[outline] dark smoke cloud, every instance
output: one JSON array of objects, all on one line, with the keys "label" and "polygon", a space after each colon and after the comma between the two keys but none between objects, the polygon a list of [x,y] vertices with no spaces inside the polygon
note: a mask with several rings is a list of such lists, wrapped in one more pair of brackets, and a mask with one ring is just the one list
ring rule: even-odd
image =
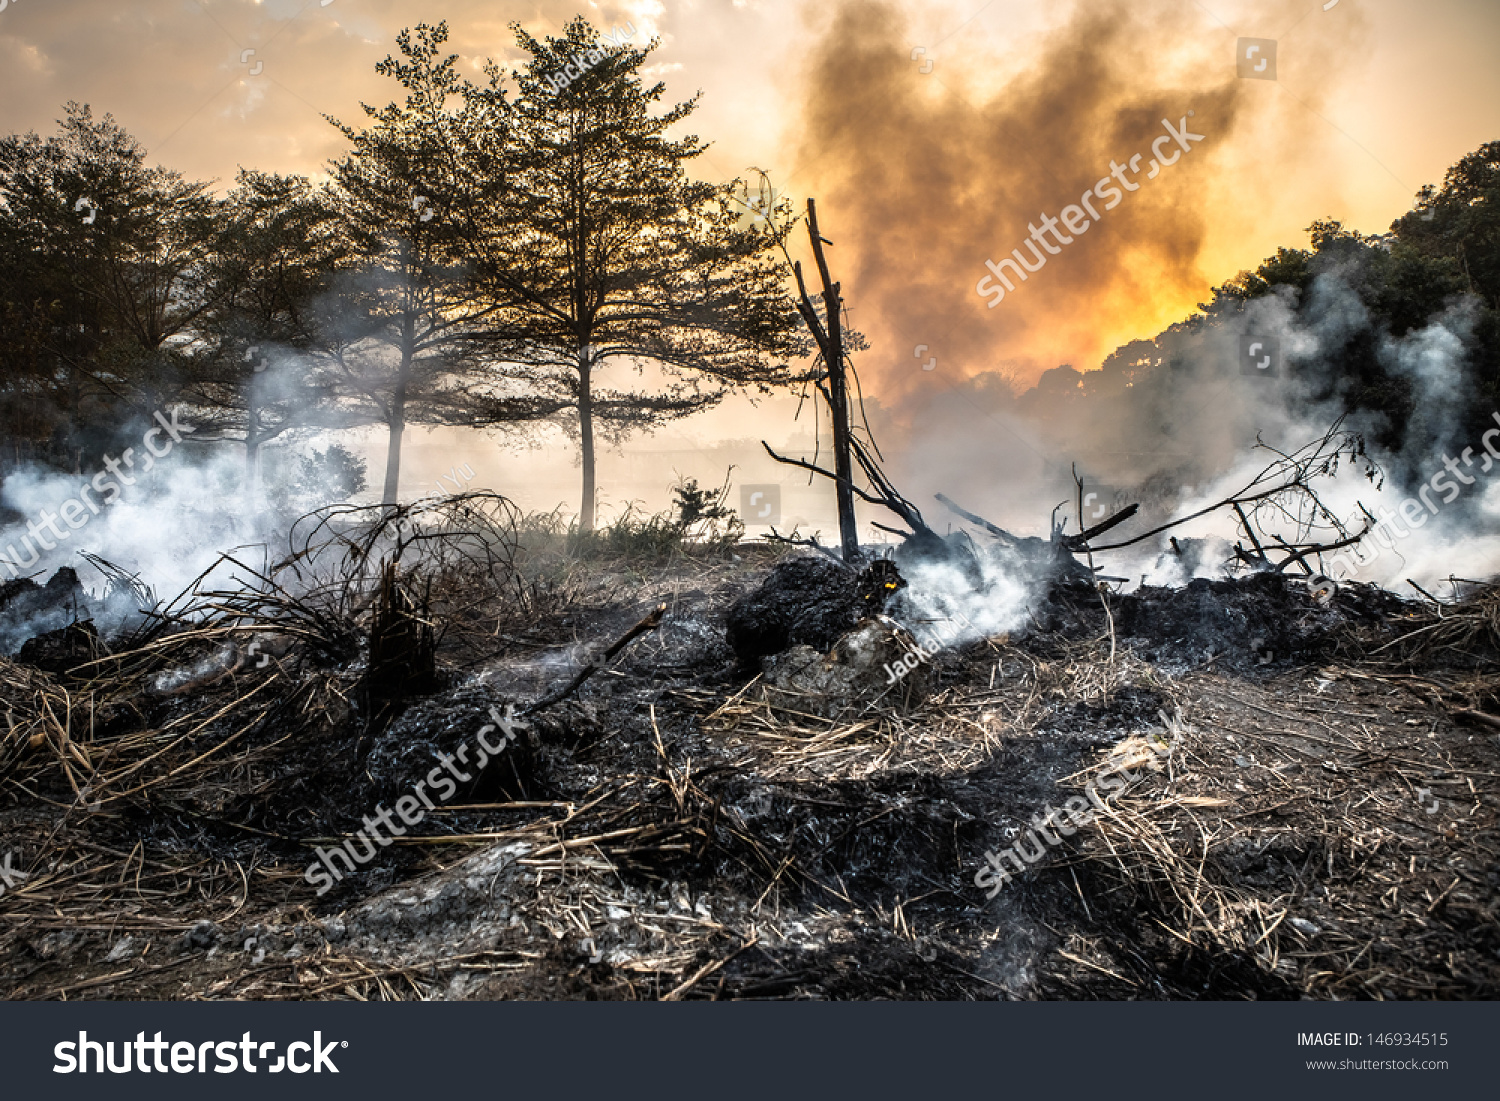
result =
[{"label": "dark smoke cloud", "polygon": [[[1275,164],[1292,164],[1312,115],[1289,113],[1264,82],[1236,78],[1233,34],[1215,25],[1210,33],[1180,5],[1107,3],[1080,6],[1063,26],[1038,38],[1030,63],[996,87],[994,63],[944,59],[931,76],[918,76],[901,11],[888,3],[850,0],[839,6],[810,59],[796,185],[816,195],[855,324],[874,344],[862,368],[886,397],[934,389],[912,349],[925,343],[950,379],[998,369],[1031,384],[1042,371],[1087,353],[1096,367],[1105,334],[1148,337],[1200,301],[1208,287],[1234,272],[1205,272],[1200,261],[1218,203],[1250,203],[1255,197],[1223,183],[1235,132],[1251,98],[1279,115]],[[991,310],[974,290],[987,260],[1009,256],[1044,212],[1055,217],[1118,163],[1142,153],[1140,186]],[[1190,127],[1206,139],[1154,179],[1144,179],[1152,141],[1191,110]],[[1274,172],[1260,155],[1258,170],[1242,181],[1252,190]]]},{"label": "dark smoke cloud", "polygon": [[[1235,36],[1273,37],[1307,15],[1304,4],[1255,9],[1254,24],[1230,30],[1177,4],[1082,5],[1001,74],[969,53],[942,57],[930,76],[919,75],[904,14],[890,3],[847,0],[833,12],[810,58],[794,194],[814,194],[853,326],[868,335],[872,349],[855,356],[889,472],[940,531],[955,520],[932,500],[939,490],[1018,533],[1045,536],[1054,505],[1072,520],[1073,468],[1092,486],[1113,487],[1144,506],[1123,536],[1237,490],[1270,460],[1257,441],[1289,451],[1323,435],[1339,409],[1314,397],[1331,389],[1341,348],[1373,325],[1341,271],[1328,271],[1313,282],[1303,314],[1285,289],[1212,326],[1180,326],[1158,346],[1150,341],[1237,273],[1218,257],[1231,239],[1289,200],[1306,226],[1321,215],[1306,184],[1333,175],[1323,150],[1333,132],[1315,110],[1365,29],[1356,18],[1303,31],[1278,60],[1288,86],[1237,77]],[[1424,404],[1405,454],[1382,457],[1395,482],[1426,475],[1462,418],[1463,364],[1471,324],[1460,306],[1399,339],[1380,337],[1381,357],[1412,382]],[[1025,247],[1029,224],[1054,216],[1135,153],[1143,155],[1138,187],[990,309],[976,289],[986,265]],[[1405,542],[1391,569],[1453,568],[1455,533],[1464,532],[1465,562],[1495,555],[1495,541],[1457,511]],[[1391,502],[1351,467],[1324,488],[1325,500],[1343,517]],[[1189,129],[1206,137],[1155,178],[1145,178],[1153,141],[1191,112]],[[1290,365],[1275,378],[1244,376],[1240,351],[1251,340],[1276,341]],[[1181,574],[1180,562],[1160,566],[1155,543],[1112,558],[1108,566],[1129,576]],[[1178,534],[1234,538],[1232,521],[1216,514]],[[1357,416],[1348,426],[1371,433],[1380,424]],[[1489,516],[1500,501],[1497,489],[1476,511]],[[1093,374],[1114,348],[1140,341]]]}]

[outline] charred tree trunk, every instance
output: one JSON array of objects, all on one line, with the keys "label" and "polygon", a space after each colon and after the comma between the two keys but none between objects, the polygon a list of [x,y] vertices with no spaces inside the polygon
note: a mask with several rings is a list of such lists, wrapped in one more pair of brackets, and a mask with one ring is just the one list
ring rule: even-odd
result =
[{"label": "charred tree trunk", "polygon": [[832,423],[836,495],[842,554],[846,562],[853,562],[860,556],[854,502],[848,391],[845,369],[841,320],[841,284],[832,282],[822,246],[823,241],[818,228],[814,199],[808,198],[809,234],[823,289],[827,344],[825,359],[828,371],[828,394]]},{"label": "charred tree trunk", "polygon": [[430,614],[430,598],[426,595],[417,598],[415,591],[418,581],[415,575],[403,580],[395,559],[382,563],[380,584],[370,625],[368,664],[362,684],[368,722],[372,730],[383,730],[405,699],[434,692],[440,683],[436,665],[437,633]]},{"label": "charred tree trunk", "polygon": [[799,293],[798,309],[816,342],[828,372],[826,386],[820,386],[829,405],[832,423],[834,458],[834,477],[842,554],[845,562],[852,563],[859,558],[857,523],[854,508],[853,461],[850,428],[848,393],[843,350],[840,284],[832,281],[822,246],[824,242],[817,225],[815,200],[808,198],[808,231],[822,286],[824,321],[820,322],[807,291],[799,262],[793,265]]},{"label": "charred tree trunk", "polygon": [[[806,288],[800,262],[791,264],[798,288],[797,309],[817,344],[828,373],[813,380],[830,408],[833,432],[834,469],[830,471],[805,460],[780,456],[762,441],[763,448],[775,461],[800,467],[831,479],[835,484],[843,563],[852,565],[861,559],[854,505],[855,497],[891,510],[912,529],[910,533],[873,523],[874,527],[901,535],[930,553],[947,553],[944,541],[925,524],[918,509],[895,489],[876,461],[879,455],[872,440],[858,440],[851,429],[851,408],[843,343],[840,284],[832,281],[822,246],[828,243],[821,235],[817,223],[815,201],[808,199],[808,231],[822,286],[824,317],[821,321]],[[857,462],[870,483],[871,491],[855,486],[852,471]],[[812,545],[831,556],[832,552],[813,541],[775,536],[770,537],[797,544]]]},{"label": "charred tree trunk", "polygon": [[582,470],[582,493],[579,517],[579,531],[591,532],[595,525],[596,474],[591,385],[591,365],[586,351],[579,354],[579,386],[577,400],[580,440],[580,459]]}]

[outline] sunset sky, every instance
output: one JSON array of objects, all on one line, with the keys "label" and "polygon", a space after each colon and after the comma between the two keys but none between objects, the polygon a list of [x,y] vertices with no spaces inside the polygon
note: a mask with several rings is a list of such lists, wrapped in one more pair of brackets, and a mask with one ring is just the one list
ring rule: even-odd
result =
[{"label": "sunset sky", "polygon": [[[1484,141],[1500,139],[1500,7],[1491,0],[1338,0],[1327,10],[1313,0],[1056,4],[1030,0],[890,4],[736,0],[583,4],[576,0],[133,0],[0,0],[0,129],[51,132],[69,99],[111,114],[162,164],[227,187],[238,167],[315,174],[344,144],[323,114],[358,124],[361,100],[378,106],[395,98],[394,83],[373,73],[403,27],[447,20],[451,47],[468,64],[519,59],[509,22],[546,36],[580,12],[603,29],[632,22],[637,44],[660,37],[651,68],[673,101],[704,93],[687,129],[714,144],[696,173],[723,180],[760,166],[796,201],[814,195],[854,324],[872,342],[860,365],[867,387],[892,409],[987,369],[1027,382],[1060,362],[1091,369],[1116,346],[1183,318],[1216,285],[1283,246],[1305,245],[1305,226],[1323,215],[1377,233],[1411,206],[1413,192]],[[1202,139],[990,310],[974,289],[986,262],[1023,245],[1029,220],[1059,215],[1118,161],[1126,162],[1186,114]],[[1237,38],[1276,40],[1277,80],[1237,77]],[[684,432],[745,435],[738,405],[712,414]]]}]

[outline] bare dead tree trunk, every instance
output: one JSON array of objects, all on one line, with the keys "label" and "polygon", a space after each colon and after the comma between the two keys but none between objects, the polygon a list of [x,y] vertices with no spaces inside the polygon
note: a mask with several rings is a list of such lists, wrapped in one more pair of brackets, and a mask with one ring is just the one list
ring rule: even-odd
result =
[{"label": "bare dead tree trunk", "polygon": [[842,338],[840,284],[832,281],[822,246],[825,242],[818,229],[814,199],[808,198],[808,231],[822,286],[825,321],[820,323],[805,286],[799,262],[793,265],[799,292],[798,309],[818,345],[828,372],[825,395],[831,411],[834,457],[834,476],[842,555],[845,562],[853,562],[860,556],[854,504],[853,465],[849,418],[849,407]]},{"label": "bare dead tree trunk", "polygon": [[[855,497],[890,510],[912,529],[909,533],[871,521],[875,528],[901,535],[931,553],[947,553],[945,541],[925,524],[918,509],[901,495],[879,465],[879,454],[872,439],[856,437],[851,428],[851,404],[843,343],[840,284],[832,281],[822,246],[831,243],[821,236],[817,222],[815,200],[808,199],[808,233],[822,284],[824,318],[820,319],[806,288],[800,262],[790,262],[798,290],[796,308],[817,344],[827,373],[812,379],[830,408],[833,432],[834,468],[832,472],[807,460],[780,456],[762,440],[762,445],[774,461],[806,469],[835,482],[842,560],[851,565],[861,560],[854,504]],[[793,544],[813,546],[834,558],[833,552],[811,540],[777,536],[774,531],[770,537]],[[854,484],[852,470],[857,463],[872,487],[868,491]]]},{"label": "bare dead tree trunk", "polygon": [[848,393],[843,350],[840,284],[831,282],[817,223],[814,200],[808,199],[809,233],[822,284],[829,348],[827,360],[836,480],[837,508],[843,556],[846,562],[852,562],[860,555],[854,505]]}]

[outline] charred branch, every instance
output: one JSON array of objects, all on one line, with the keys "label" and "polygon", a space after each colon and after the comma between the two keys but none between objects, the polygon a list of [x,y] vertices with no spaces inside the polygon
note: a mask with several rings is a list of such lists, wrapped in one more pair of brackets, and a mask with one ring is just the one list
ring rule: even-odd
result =
[{"label": "charred branch", "polygon": [[[837,482],[837,475],[808,461],[779,455],[769,445],[762,441],[762,446],[771,457],[778,462],[785,464],[799,467],[833,480]],[[882,499],[871,494],[857,486],[851,486],[853,492],[869,503],[880,505],[886,504]]]},{"label": "charred branch", "polygon": [[966,510],[942,493],[936,493],[935,498],[951,511],[970,523],[980,527],[1009,545],[1014,545],[1018,542],[1017,537],[980,516]]},{"label": "charred branch", "polygon": [[1233,506],[1235,512],[1238,517],[1242,527],[1254,546],[1259,560],[1263,568],[1267,568],[1270,564],[1264,549],[1240,503],[1236,501]]},{"label": "charred branch", "polygon": [[[1232,508],[1256,551],[1254,555],[1240,547],[1236,559],[1281,573],[1291,566],[1304,565],[1305,557],[1354,544],[1372,529],[1374,520],[1366,514],[1367,523],[1360,533],[1353,535],[1321,500],[1311,485],[1314,478],[1335,474],[1341,459],[1363,463],[1366,475],[1374,482],[1380,471],[1367,457],[1362,436],[1342,430],[1342,420],[1335,422],[1322,437],[1291,453],[1281,452],[1261,442],[1257,446],[1277,456],[1239,492],[1126,540],[1088,548],[1095,552],[1126,548],[1221,509]],[[1332,532],[1335,538],[1291,545],[1278,538],[1270,549],[1285,549],[1292,552],[1279,563],[1271,563],[1267,547],[1255,530],[1256,512],[1265,507],[1293,521],[1305,537],[1318,527]]]},{"label": "charred branch", "polygon": [[521,715],[529,716],[560,703],[578,690],[587,680],[606,666],[627,646],[642,634],[655,630],[659,626],[667,607],[666,603],[660,605],[628,630],[599,656],[584,667],[563,687],[526,708]]},{"label": "charred branch", "polygon": [[916,506],[897,491],[894,485],[866,450],[863,444],[857,439],[850,439],[854,456],[879,496],[882,505],[900,517],[912,531],[906,538],[916,538],[924,540],[940,538],[926,524]]},{"label": "charred branch", "polygon": [[851,571],[855,568],[852,564],[845,562],[836,552],[820,543],[816,538],[803,538],[793,535],[780,535],[773,527],[765,537],[767,541],[789,546],[799,546],[813,549],[831,561]]},{"label": "charred branch", "polygon": [[1057,541],[1064,549],[1071,552],[1089,549],[1088,545],[1091,540],[1135,516],[1139,510],[1139,504],[1131,504],[1093,527],[1071,536],[1058,536]]}]

